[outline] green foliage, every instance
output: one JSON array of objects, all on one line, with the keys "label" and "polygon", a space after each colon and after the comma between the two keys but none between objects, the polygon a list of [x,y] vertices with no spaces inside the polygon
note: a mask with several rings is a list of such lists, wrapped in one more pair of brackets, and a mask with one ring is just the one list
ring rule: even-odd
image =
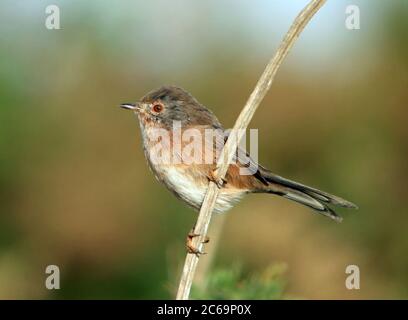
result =
[{"label": "green foliage", "polygon": [[282,299],[285,285],[285,281],[283,280],[282,276],[286,269],[286,264],[276,264],[270,266],[261,272],[247,275],[243,271],[242,266],[236,264],[231,268],[223,268],[214,270],[209,276],[207,286],[204,290],[193,286],[191,298],[196,299],[215,299],[219,300],[234,299]]}]

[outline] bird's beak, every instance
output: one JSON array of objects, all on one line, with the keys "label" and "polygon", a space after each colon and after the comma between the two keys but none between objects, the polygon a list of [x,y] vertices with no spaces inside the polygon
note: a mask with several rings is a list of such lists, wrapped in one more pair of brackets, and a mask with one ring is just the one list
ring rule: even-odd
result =
[{"label": "bird's beak", "polygon": [[136,112],[139,112],[141,108],[140,107],[139,103],[124,103],[120,105],[120,107],[125,109],[132,110]]}]

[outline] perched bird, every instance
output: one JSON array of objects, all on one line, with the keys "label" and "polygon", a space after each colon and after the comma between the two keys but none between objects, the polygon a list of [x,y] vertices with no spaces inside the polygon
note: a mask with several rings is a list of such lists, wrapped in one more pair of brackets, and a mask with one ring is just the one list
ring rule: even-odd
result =
[{"label": "perched bird", "polygon": [[[200,103],[189,93],[181,88],[173,86],[163,86],[146,94],[140,101],[133,103],[124,103],[120,107],[132,110],[138,117],[143,140],[144,150],[149,166],[158,180],[162,183],[178,198],[197,210],[201,207],[208,185],[209,181],[215,181],[220,188],[220,192],[214,208],[215,212],[223,212],[229,209],[247,193],[266,193],[281,196],[304,205],[312,209],[316,212],[340,222],[342,218],[330,207],[337,206],[349,208],[358,208],[355,204],[343,199],[312,187],[307,186],[276,175],[253,160],[249,157],[251,164],[255,169],[251,174],[241,174],[241,168],[248,167],[248,163],[241,163],[239,156],[235,157],[236,161],[231,163],[223,182],[215,179],[214,172],[218,155],[224,145],[214,142],[213,138],[225,138],[225,131],[215,115],[210,110]],[[178,134],[184,136],[185,132],[199,144],[196,149],[202,153],[194,158],[200,161],[185,161],[185,147],[191,149],[191,139],[180,139],[175,136],[177,125],[180,130]],[[211,139],[205,134],[209,129],[216,133]],[[158,150],[162,153],[160,160],[154,152]],[[194,248],[188,246],[189,251],[195,253]],[[168,133],[166,140],[164,132]]]}]

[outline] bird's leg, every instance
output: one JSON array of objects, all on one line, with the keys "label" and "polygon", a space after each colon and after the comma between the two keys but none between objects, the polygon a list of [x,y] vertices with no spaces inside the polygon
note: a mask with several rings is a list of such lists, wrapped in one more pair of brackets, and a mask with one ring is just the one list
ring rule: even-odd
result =
[{"label": "bird's leg", "polygon": [[208,180],[214,182],[217,186],[217,187],[221,189],[227,181],[225,179],[219,178],[218,177],[216,173],[216,170],[211,169],[208,175],[207,176]]},{"label": "bird's leg", "polygon": [[[194,246],[192,242],[194,238],[200,236],[199,234],[195,234],[194,231],[194,227],[188,234],[186,240],[186,244],[187,252],[193,254],[194,254],[198,257],[202,254],[206,254],[206,253],[201,251],[197,248]],[[209,237],[205,237],[204,241],[202,242],[203,244],[209,242]]]}]

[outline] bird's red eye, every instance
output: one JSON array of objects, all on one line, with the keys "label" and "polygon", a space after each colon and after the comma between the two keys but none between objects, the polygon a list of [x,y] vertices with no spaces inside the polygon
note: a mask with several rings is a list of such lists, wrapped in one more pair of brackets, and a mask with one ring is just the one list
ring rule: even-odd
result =
[{"label": "bird's red eye", "polygon": [[153,105],[152,110],[156,113],[160,113],[163,109],[163,105],[159,103],[157,103]]}]

